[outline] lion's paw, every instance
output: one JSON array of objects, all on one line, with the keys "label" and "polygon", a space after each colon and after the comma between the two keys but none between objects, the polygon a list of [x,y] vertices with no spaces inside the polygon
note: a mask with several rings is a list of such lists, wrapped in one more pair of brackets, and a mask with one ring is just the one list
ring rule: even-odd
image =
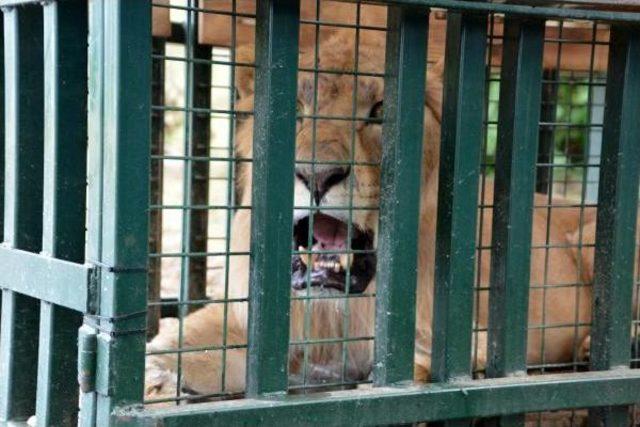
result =
[{"label": "lion's paw", "polygon": [[178,381],[176,372],[165,368],[158,361],[153,358],[149,358],[147,361],[145,371],[145,400],[151,400],[165,398],[177,397],[177,381]]}]

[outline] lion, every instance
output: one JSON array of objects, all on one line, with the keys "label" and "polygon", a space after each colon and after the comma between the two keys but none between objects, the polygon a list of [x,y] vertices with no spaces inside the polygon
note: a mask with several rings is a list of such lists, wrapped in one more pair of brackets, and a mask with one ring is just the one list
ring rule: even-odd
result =
[{"label": "lion", "polygon": [[[344,337],[368,337],[374,335],[374,298],[341,298],[347,289],[350,294],[375,293],[376,255],[365,251],[374,249],[378,228],[378,212],[374,209],[343,210],[335,209],[322,210],[323,206],[345,206],[378,207],[381,151],[381,124],[378,120],[360,121],[317,119],[315,131],[312,118],[298,119],[296,134],[296,166],[293,247],[304,249],[355,249],[366,250],[351,257],[330,255],[292,257],[291,296],[310,295],[319,298],[306,301],[294,300],[291,306],[291,340],[329,340]],[[581,282],[585,275],[580,257],[569,247],[580,224],[595,220],[595,211],[577,209],[568,202],[563,209],[534,209],[532,230],[531,283],[529,319],[528,344],[527,358],[529,364],[571,362],[575,356],[577,343],[584,341],[589,333],[591,294],[589,286],[566,286]],[[210,304],[184,318],[182,335],[177,322],[163,323],[159,333],[148,345],[145,392],[147,398],[176,395],[178,356],[167,351],[177,349],[180,335],[184,347],[195,349],[227,345],[226,355],[221,351],[186,351],[181,353],[181,388],[187,392],[201,395],[242,392],[245,388],[247,325],[247,304],[241,301],[227,304]],[[424,138],[419,236],[416,339],[414,372],[416,382],[430,379],[438,173],[443,75],[443,60],[427,70],[424,116]],[[301,115],[352,116],[354,105],[358,117],[379,118],[382,112],[383,80],[369,73],[355,78],[349,72],[354,70],[356,50],[352,35],[344,31],[320,42],[318,68],[344,72],[319,73],[316,81],[312,73],[300,72],[298,82],[298,108]],[[289,372],[293,379],[306,367],[305,379],[322,382],[343,379],[362,382],[372,374],[373,344],[371,340],[354,340],[343,346],[339,343],[310,345],[306,354],[301,345],[290,349]],[[369,34],[361,38],[357,53],[359,71],[380,72],[384,66],[384,37]],[[248,297],[249,259],[245,256],[231,256],[228,273],[228,298],[241,300]],[[239,209],[232,219],[230,247],[232,252],[249,252],[251,210]],[[238,109],[251,109],[253,104],[253,68],[237,68]],[[246,117],[236,127],[236,149],[239,157],[252,158],[253,117]],[[244,162],[238,170],[237,187],[240,205],[251,205],[251,164]],[[480,292],[477,307],[477,328],[486,328],[489,308],[487,292]],[[482,246],[491,245],[492,211],[485,208],[481,224]],[[476,368],[482,369],[486,362],[486,333],[478,332]],[[478,267],[479,283],[488,284],[491,258],[485,252]],[[315,67],[315,53],[312,49],[300,53],[300,67]],[[237,62],[250,62],[254,56],[251,46],[237,50]],[[493,185],[488,180],[483,191],[485,205],[492,205]],[[548,205],[548,195],[535,194],[535,205]],[[313,159],[332,164],[317,164],[314,172],[307,161]],[[345,269],[350,265],[350,286],[345,285]],[[314,236],[313,248],[307,248],[308,235]],[[311,203],[320,210],[299,209]],[[560,199],[553,199],[554,206],[564,202]],[[353,159],[357,164],[344,167]],[[349,216],[353,227],[348,230]]]}]

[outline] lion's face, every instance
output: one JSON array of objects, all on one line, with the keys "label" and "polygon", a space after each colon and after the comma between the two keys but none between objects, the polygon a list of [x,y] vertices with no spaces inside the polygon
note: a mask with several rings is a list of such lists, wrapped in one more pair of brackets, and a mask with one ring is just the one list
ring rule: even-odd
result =
[{"label": "lion's face", "polygon": [[[302,253],[293,257],[291,285],[294,292],[333,293],[374,291],[375,284],[376,258],[374,251],[377,239],[382,125],[383,100],[384,38],[382,32],[362,39],[357,50],[359,76],[354,75],[356,54],[352,37],[339,35],[321,43],[318,59],[314,50],[300,53],[297,106],[295,189],[292,249]],[[253,101],[253,68],[238,72],[236,81],[240,94],[239,108],[251,109]],[[251,157],[251,148],[253,121],[249,118],[240,124],[236,139],[239,154]],[[239,179],[243,200],[249,205],[250,167],[244,167]],[[253,56],[253,50],[241,53],[240,61],[249,62]],[[434,112],[429,110],[424,117],[429,122],[435,120]],[[306,70],[316,68],[329,71],[315,73]],[[435,159],[438,155],[432,154],[426,157]],[[427,91],[427,107],[431,97]],[[440,93],[437,87],[433,93]]]},{"label": "lion's face", "polygon": [[[305,289],[309,283],[316,290],[334,289],[342,292],[359,293],[367,289],[375,274],[376,258],[373,252],[376,240],[379,187],[379,166],[381,150],[381,125],[383,88],[382,79],[374,77],[359,77],[356,82],[352,75],[321,74],[317,76],[301,74],[299,80],[298,103],[299,120],[297,125],[293,246],[295,250],[319,252],[319,254],[295,256],[292,262],[292,286],[294,290]],[[356,120],[344,119],[357,116]]]}]

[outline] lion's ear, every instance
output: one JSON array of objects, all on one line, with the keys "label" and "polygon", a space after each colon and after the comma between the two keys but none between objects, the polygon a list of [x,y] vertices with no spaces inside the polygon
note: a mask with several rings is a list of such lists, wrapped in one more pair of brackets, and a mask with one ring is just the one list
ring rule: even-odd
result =
[{"label": "lion's ear", "polygon": [[434,114],[439,122],[441,118],[442,103],[443,89],[444,59],[444,55],[432,66],[427,69],[427,76],[425,100],[427,106]]},{"label": "lion's ear", "polygon": [[[239,100],[253,95],[254,91],[254,66],[239,66],[235,66],[235,84],[238,94]],[[236,50],[235,62],[242,64],[253,64],[255,59],[254,50],[254,45],[244,45],[238,47]]]}]

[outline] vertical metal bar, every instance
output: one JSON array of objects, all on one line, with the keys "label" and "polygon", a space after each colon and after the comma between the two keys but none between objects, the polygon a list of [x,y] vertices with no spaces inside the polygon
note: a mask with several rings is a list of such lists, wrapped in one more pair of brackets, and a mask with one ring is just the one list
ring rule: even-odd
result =
[{"label": "vertical metal bar", "polygon": [[[637,27],[613,26],[611,30],[603,131],[603,143],[600,167],[594,272],[591,354],[591,366],[592,370],[623,369],[629,367],[631,340],[630,332],[636,228],[640,167],[640,128],[637,124],[640,106],[640,33]],[[594,425],[629,426],[629,407],[623,406],[590,410],[590,422]]]},{"label": "vertical metal bar", "polygon": [[[148,234],[149,171],[150,149],[151,51],[151,3],[147,0],[132,2],[122,0],[90,1],[89,33],[102,32],[103,40],[89,46],[92,54],[90,70],[97,65],[101,68],[97,76],[92,76],[89,85],[89,122],[91,127],[89,142],[92,156],[97,150],[101,160],[99,165],[91,164],[92,169],[89,175],[89,210],[91,214],[87,253],[89,260],[100,266],[99,318],[92,322],[99,331],[97,340],[96,421],[97,425],[110,425],[112,411],[116,406],[138,403],[142,400],[146,325]],[[96,214],[100,216],[99,224],[94,223]],[[92,62],[95,54],[98,64]]]},{"label": "vertical metal bar", "polygon": [[474,268],[480,157],[483,141],[483,110],[478,102],[485,97],[485,63],[487,16],[483,15],[448,13],[447,27],[443,108],[438,200],[433,338],[432,374],[435,381],[448,381],[455,378],[470,377],[472,340]]},{"label": "vertical metal bar", "polygon": [[[103,111],[104,74],[103,65],[104,49],[103,14],[103,5],[101,1],[88,1],[88,50],[87,55],[88,65],[87,69],[88,87],[87,116],[88,145],[87,168],[87,197],[86,222],[87,226],[85,252],[86,261],[102,259],[101,237],[102,223],[102,202],[103,148],[102,143],[103,125],[102,121]],[[80,411],[78,425],[85,427],[92,427],[96,425],[97,395],[94,381],[91,387],[80,388],[79,405]],[[96,325],[91,318],[85,317],[78,334],[79,348],[86,341],[96,341],[97,331]],[[79,365],[78,370],[78,378],[84,375]],[[93,306],[92,312],[97,311],[97,307]]]},{"label": "vertical metal bar", "polygon": [[[206,62],[193,62],[192,67],[193,72],[192,87],[186,89],[192,91],[191,99],[194,107],[203,112],[192,112],[191,156],[206,157],[210,156],[210,127],[211,123],[209,110],[211,106],[211,64]],[[208,204],[209,198],[209,161],[195,161],[190,163],[191,169],[191,198],[189,202],[191,206],[203,206]],[[209,209],[192,209],[188,211],[190,216],[190,240],[189,253],[207,252],[208,238],[208,225]],[[202,300],[206,298],[207,267],[208,257],[190,257],[189,262],[189,288],[188,292],[189,300]],[[192,50],[189,57],[198,60],[211,61],[211,47],[197,43],[198,25],[197,12],[192,11],[194,18],[189,30],[192,34],[187,34]],[[201,307],[190,304],[190,311]]]},{"label": "vertical metal bar", "polygon": [[[151,113],[151,155],[156,157],[150,161],[150,204],[158,206],[162,204],[163,196],[163,161],[159,156],[164,155],[164,111],[160,109],[153,109]],[[165,59],[155,58],[152,64],[152,106],[165,106],[164,97],[165,69]],[[158,253],[162,252],[162,221],[163,213],[162,209],[154,209],[150,211],[149,217],[149,253]],[[160,290],[161,282],[161,271],[162,257],[149,258],[148,302],[157,302],[161,300]],[[157,334],[161,315],[161,306],[148,307],[147,324],[147,336],[149,340]],[[159,55],[163,58],[165,54],[166,41],[164,39],[154,38],[153,43],[153,55]]]},{"label": "vertical metal bar", "polygon": [[[539,138],[538,157],[537,161],[544,166],[537,166],[536,181],[536,192],[542,193],[546,194],[550,192],[550,174],[550,166],[547,165],[552,162],[552,156],[555,145],[554,138],[555,137],[554,126],[548,125],[539,129]],[[541,121],[548,123],[555,123],[558,88],[558,80],[559,76],[557,70],[544,70],[543,78],[546,82],[543,86],[542,92]]]},{"label": "vertical metal bar", "polygon": [[378,245],[379,256],[376,284],[377,303],[375,352],[376,358],[374,376],[376,386],[413,380],[414,372],[415,320],[419,211],[420,202],[425,76],[428,22],[428,10],[423,8],[389,6],[386,48],[383,142],[381,181],[380,219]]},{"label": "vertical metal bar", "polygon": [[[41,249],[42,227],[43,138],[43,94],[42,11],[40,6],[4,9],[5,51],[5,80],[6,84],[5,101],[6,144],[5,153],[5,205],[4,244],[10,247],[36,252]],[[25,419],[33,414],[35,409],[36,375],[38,336],[38,305],[37,300],[3,289],[2,327],[0,333],[0,422]]]},{"label": "vertical metal bar", "polygon": [[[498,377],[526,372],[528,308],[530,273],[531,236],[540,114],[542,63],[544,39],[544,20],[523,20],[507,16],[504,27],[504,41],[502,65],[494,195],[490,290],[490,306],[488,334],[487,376]],[[501,419],[500,425],[522,425],[525,419],[521,414]]]},{"label": "vertical metal bar", "polygon": [[[44,20],[45,120],[45,138],[43,228],[43,253],[50,256],[80,263],[84,262],[86,162],[87,130],[86,122],[87,66],[87,3],[83,0],[47,3],[43,7]],[[78,410],[78,390],[76,377],[68,374],[75,369],[77,361],[77,334],[82,318],[79,313],[41,301],[36,412],[38,422],[44,425],[66,425],[75,424]]]},{"label": "vertical metal bar", "polygon": [[[0,242],[4,242],[4,214],[5,184],[4,180],[5,172],[5,125],[4,120],[0,120]],[[4,21],[0,19],[0,118],[5,118],[5,80],[4,57]]]},{"label": "vertical metal bar", "polygon": [[[0,242],[4,242],[4,214],[5,184],[4,180],[5,174],[5,129],[4,120],[0,120]],[[4,21],[0,19],[0,118],[5,118],[5,92],[4,47]],[[2,312],[2,293],[0,290],[0,317]]]},{"label": "vertical metal bar", "polygon": [[299,0],[258,0],[256,22],[256,50],[255,113],[253,155],[251,252],[247,368],[247,392],[249,396],[286,391],[288,382],[287,374],[289,334],[291,266],[291,243],[293,208],[293,190],[298,57]]}]

